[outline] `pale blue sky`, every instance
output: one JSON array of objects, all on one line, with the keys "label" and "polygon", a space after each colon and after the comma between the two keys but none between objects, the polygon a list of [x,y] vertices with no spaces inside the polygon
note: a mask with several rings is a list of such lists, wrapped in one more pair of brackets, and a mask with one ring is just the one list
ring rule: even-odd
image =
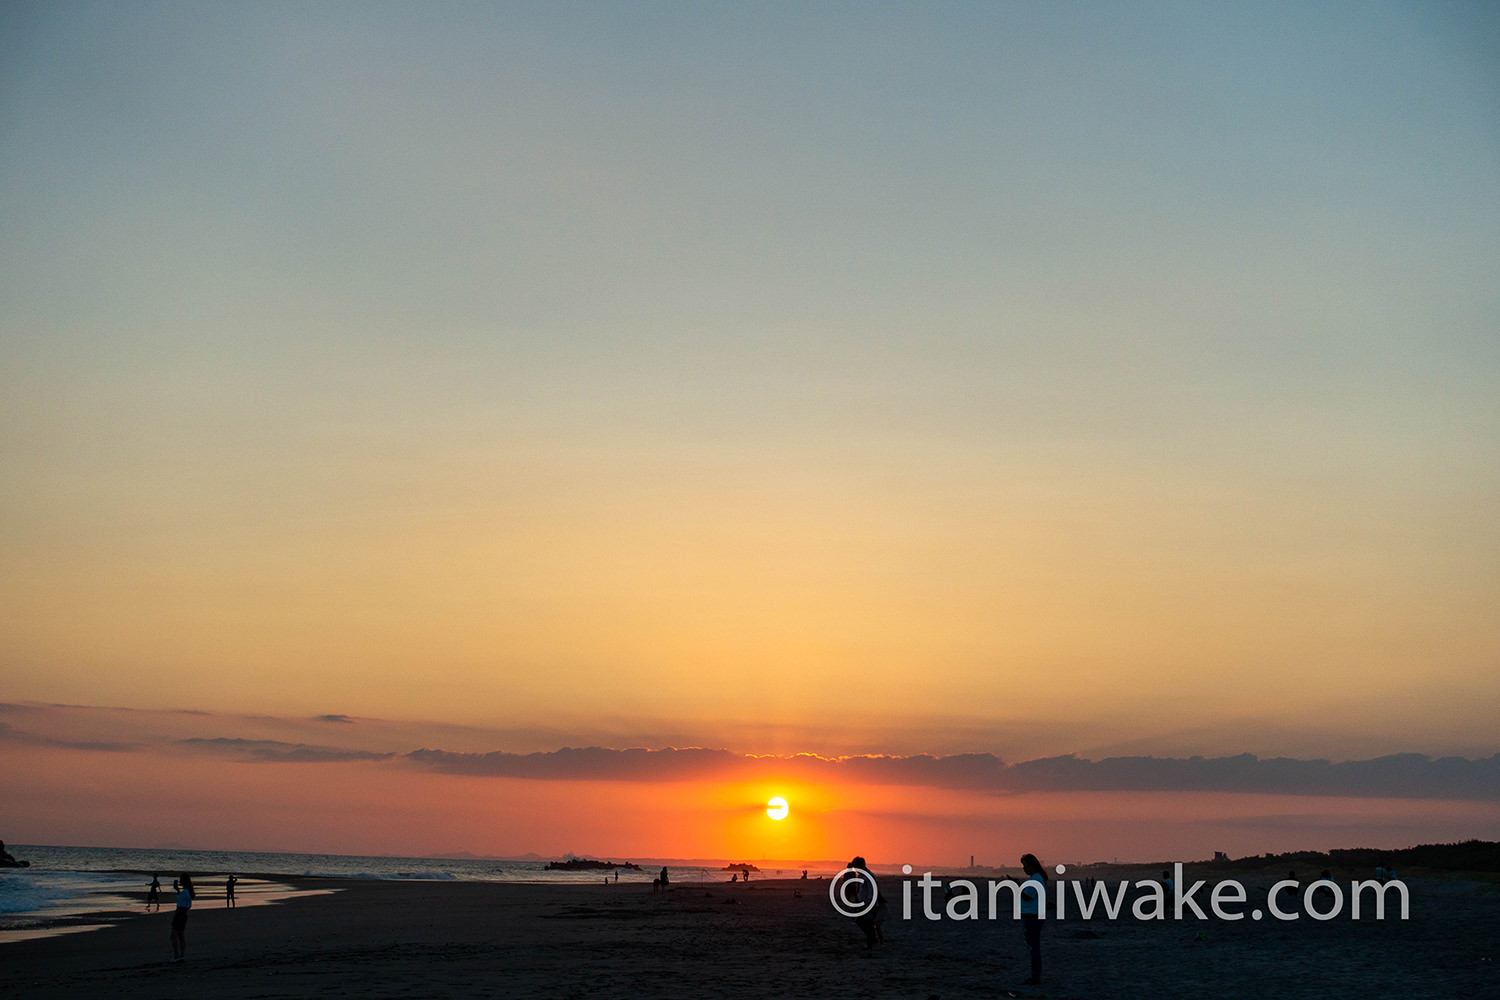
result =
[{"label": "pale blue sky", "polygon": [[[725,532],[757,518],[768,565],[815,555],[797,609],[835,590],[818,636],[793,629],[766,653],[826,671],[810,703],[857,684],[889,715],[926,629],[949,629],[924,671],[939,692],[933,711],[1011,712],[1019,679],[1055,659],[1073,691],[1133,676],[1147,706],[1169,689],[1210,699],[1305,685],[1305,704],[1336,704],[1355,685],[1380,702],[1357,721],[1372,727],[1415,697],[1434,734],[1446,712],[1474,712],[1472,746],[1495,705],[1500,534],[1500,18],[1485,5],[1423,4],[440,4],[65,4],[11,4],[0,17],[0,455],[0,594],[26,611],[0,632],[11,697],[159,705],[121,680],[127,673],[196,698],[191,664],[221,663],[251,691],[269,659],[283,690],[324,711],[353,710],[294,680],[369,621],[339,607],[411,603],[396,555],[372,568],[350,552],[436,551],[425,571],[527,616],[590,622],[613,606],[608,587],[676,594],[704,583],[670,566],[601,575],[584,552],[631,565],[690,526],[682,563],[747,560]],[[604,686],[609,704],[638,711],[607,654],[535,631],[485,634],[466,609],[462,661]],[[260,635],[314,628],[270,594],[273,579],[329,598],[327,642],[232,652],[234,629],[184,600],[269,602]],[[760,569],[736,576],[743,616],[685,612],[688,633],[777,634]],[[712,675],[723,648],[665,651],[651,639],[629,661],[671,690],[690,660]],[[452,538],[489,523],[505,569],[474,569]],[[408,678],[447,663],[399,657],[370,676],[393,704]],[[915,609],[909,636],[868,649],[860,623],[890,621],[893,608]],[[1039,632],[1009,645],[1020,624],[982,610],[1026,603]],[[430,606],[392,644],[448,629]],[[433,716],[475,693],[470,680],[418,707]],[[723,681],[715,678],[666,712],[695,711]],[[1192,678],[1226,673],[1250,679],[1222,690]],[[544,684],[519,703],[548,709]]]}]

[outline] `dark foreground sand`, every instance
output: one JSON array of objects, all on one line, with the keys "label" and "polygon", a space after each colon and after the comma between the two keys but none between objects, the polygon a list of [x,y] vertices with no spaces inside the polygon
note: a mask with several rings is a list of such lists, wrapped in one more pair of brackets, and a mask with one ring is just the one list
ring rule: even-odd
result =
[{"label": "dark foreground sand", "polygon": [[747,885],[680,886],[660,897],[641,885],[539,885],[286,880],[310,888],[338,888],[336,893],[226,912],[220,900],[205,899],[190,918],[187,962],[168,964],[170,908],[95,931],[0,945],[0,995],[7,998],[182,997],[240,1000],[291,997],[542,997],[573,998],[698,997],[958,998],[1003,996],[1097,998],[1174,997],[1239,998],[1500,997],[1500,897],[1494,886],[1454,879],[1411,879],[1413,907],[1410,921],[1142,923],[1133,920],[1050,923],[1045,932],[1046,983],[1019,986],[1027,971],[1024,945],[1013,923],[901,921],[898,884],[887,888],[898,904],[883,949],[868,954],[856,927],[832,911],[822,883],[762,882]]}]

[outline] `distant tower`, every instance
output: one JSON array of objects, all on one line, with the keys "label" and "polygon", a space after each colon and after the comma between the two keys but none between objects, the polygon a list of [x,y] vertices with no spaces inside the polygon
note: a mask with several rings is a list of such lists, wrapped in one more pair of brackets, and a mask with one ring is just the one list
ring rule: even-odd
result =
[{"label": "distant tower", "polygon": [[971,869],[973,869],[975,865],[975,860],[973,855],[971,855],[969,867]]}]

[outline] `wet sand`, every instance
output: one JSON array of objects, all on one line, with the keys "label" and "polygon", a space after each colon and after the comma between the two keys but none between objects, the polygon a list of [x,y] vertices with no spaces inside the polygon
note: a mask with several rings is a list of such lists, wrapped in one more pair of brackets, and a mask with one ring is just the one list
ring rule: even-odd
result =
[{"label": "wet sand", "polygon": [[900,885],[892,880],[887,890],[894,907],[884,947],[869,953],[856,926],[833,911],[821,881],[678,886],[659,896],[643,885],[541,885],[281,879],[303,888],[338,890],[272,905],[225,910],[221,899],[205,898],[192,912],[185,963],[169,964],[170,907],[98,930],[0,945],[0,995],[17,1000],[84,997],[219,998],[226,1000],[331,996],[386,998],[549,997],[566,998],[702,997],[957,998],[1001,996],[1095,998],[1174,997],[1265,998],[1500,996],[1500,893],[1495,885],[1455,878],[1409,879],[1413,907],[1409,921],[1185,922],[1051,921],[1044,932],[1045,980],[1041,986],[1019,985],[1029,969],[1019,927],[1009,921],[930,922],[917,916],[900,920]]}]

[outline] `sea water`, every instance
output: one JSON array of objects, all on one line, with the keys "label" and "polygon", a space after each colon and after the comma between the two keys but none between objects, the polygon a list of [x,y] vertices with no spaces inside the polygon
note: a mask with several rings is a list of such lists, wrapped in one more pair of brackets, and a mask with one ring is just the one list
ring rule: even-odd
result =
[{"label": "sea water", "polygon": [[143,904],[131,899],[131,891],[139,888],[138,899],[144,901],[144,885],[138,877],[121,873],[51,870],[34,866],[22,869],[0,869],[0,941],[33,935],[19,933],[54,924],[58,921],[101,913],[126,910]]}]

